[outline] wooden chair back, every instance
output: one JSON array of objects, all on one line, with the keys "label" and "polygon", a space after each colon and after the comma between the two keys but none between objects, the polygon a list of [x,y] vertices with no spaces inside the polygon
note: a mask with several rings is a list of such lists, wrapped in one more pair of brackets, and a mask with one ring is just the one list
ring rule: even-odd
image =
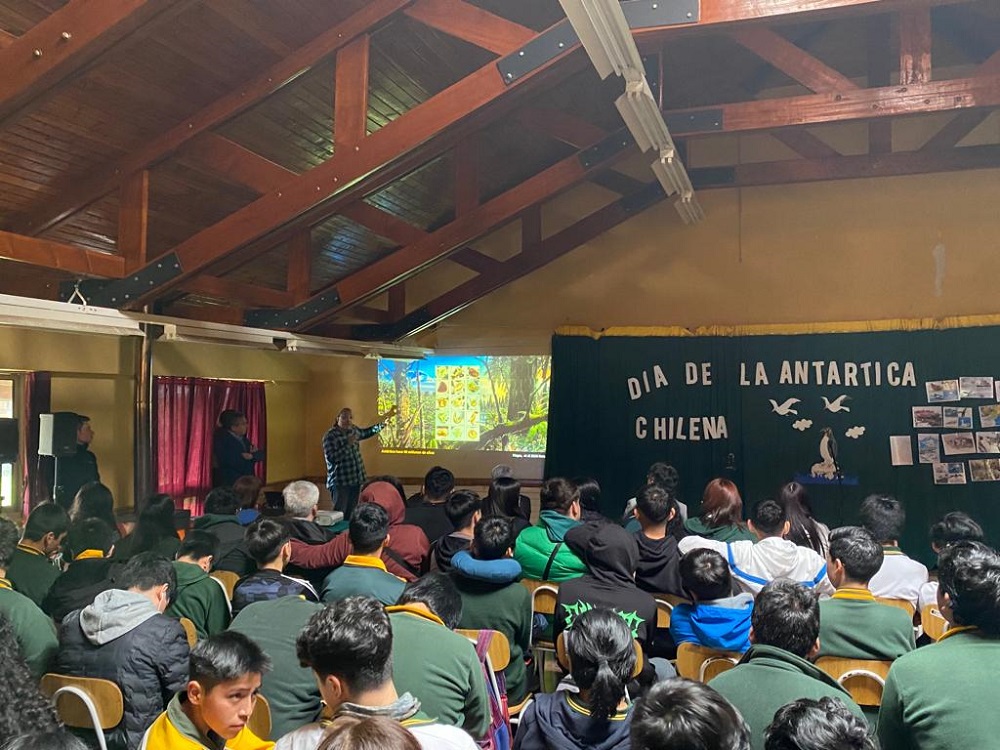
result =
[{"label": "wooden chair back", "polygon": [[231,602],[233,595],[234,589],[240,578],[237,573],[230,571],[217,570],[212,571],[210,575],[221,583],[227,595],[227,597]]},{"label": "wooden chair back", "polygon": [[[493,671],[503,671],[510,663],[510,646],[509,641],[503,633],[493,630],[492,637],[487,650],[487,654]],[[456,629],[455,632],[467,638],[474,644],[478,641],[479,634],[484,631],[472,629]]]},{"label": "wooden chair back", "polygon": [[[565,638],[568,632],[564,631],[559,634],[556,643],[556,648],[557,658],[560,665],[567,673],[570,672],[570,662],[566,645]],[[644,656],[642,648],[638,641],[633,638],[633,646],[636,656],[636,660],[631,677],[634,679],[639,676],[644,667]]]},{"label": "wooden chair back", "polygon": [[936,605],[931,604],[924,607],[921,613],[921,623],[924,633],[930,638],[935,641],[940,640],[950,627],[948,621],[944,618]]},{"label": "wooden chair back", "polygon": [[183,616],[178,620],[184,630],[188,642],[189,648],[194,648],[198,640],[197,630],[192,620]]},{"label": "wooden chair back", "polygon": [[104,731],[118,726],[123,719],[124,707],[122,692],[118,685],[112,681],[94,678],[75,677],[52,673],[43,675],[40,683],[41,691],[52,699],[59,720],[65,725],[72,728],[93,730],[100,750],[108,750]]},{"label": "wooden chair back", "polygon": [[816,666],[834,679],[849,692],[856,703],[861,706],[875,707],[880,706],[886,677],[892,664],[892,661],[862,660],[828,656],[816,660]]},{"label": "wooden chair back", "polygon": [[742,655],[738,653],[708,648],[692,642],[685,642],[678,645],[676,667],[679,676],[701,682],[707,682],[716,676],[734,667],[739,661]]},{"label": "wooden chair back", "polygon": [[885,597],[876,597],[876,601],[882,604],[895,607],[907,612],[911,619],[914,617],[916,609],[914,605],[909,600]]},{"label": "wooden chair back", "polygon": [[247,726],[253,734],[262,739],[266,740],[270,739],[272,726],[270,709],[268,701],[263,695],[258,693],[252,713],[247,722]]}]

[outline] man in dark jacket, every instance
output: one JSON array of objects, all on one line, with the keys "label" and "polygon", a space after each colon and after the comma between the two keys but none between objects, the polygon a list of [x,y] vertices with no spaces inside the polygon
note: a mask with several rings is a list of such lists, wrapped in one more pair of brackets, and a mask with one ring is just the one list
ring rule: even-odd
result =
[{"label": "man in dark jacket", "polygon": [[214,559],[213,570],[231,571],[241,576],[247,575],[256,570],[256,565],[246,548],[244,541],[245,527],[237,520],[237,514],[240,508],[240,499],[231,488],[217,487],[208,493],[205,504],[205,514],[194,521],[194,529],[212,532],[219,540],[219,549]]},{"label": "man in dark jacket", "polygon": [[54,500],[65,509],[69,510],[79,489],[90,482],[99,482],[100,478],[96,456],[88,449],[94,437],[89,416],[68,412],[77,422],[77,441],[76,452],[69,456],[56,458],[56,476],[58,483],[54,489]]},{"label": "man in dark jacket", "polygon": [[450,532],[437,539],[432,546],[432,569],[450,573],[452,557],[458,552],[469,549],[473,539],[474,530],[482,515],[482,501],[478,494],[469,490],[460,490],[453,493],[445,503],[445,512],[452,528]]},{"label": "man in dark jacket", "polygon": [[112,587],[112,570],[119,567],[110,557],[113,546],[114,533],[106,522],[97,518],[88,518],[71,526],[67,536],[67,545],[73,560],[63,574],[55,582],[42,602],[42,609],[57,622],[61,622],[68,613],[90,605],[98,594]]},{"label": "man in dark jacket", "polygon": [[125,566],[119,578],[121,588],[103,591],[90,606],[66,616],[60,629],[60,649],[56,661],[56,672],[74,676],[107,679],[119,684],[124,698],[124,717],[120,725],[107,733],[109,750],[134,750],[139,747],[144,732],[165,709],[170,699],[187,685],[189,647],[184,631],[177,621],[163,615],[176,584],[176,578],[170,561],[149,552],[137,555]]},{"label": "man in dark jacket", "polygon": [[652,593],[668,593],[680,596],[684,595],[679,573],[680,555],[675,537],[668,533],[668,526],[676,515],[676,500],[669,492],[655,485],[651,484],[642,488],[637,495],[637,502],[634,514],[641,528],[634,535],[638,546],[639,558],[635,581],[639,588]]},{"label": "man in dark jacket", "polygon": [[282,491],[285,509],[284,519],[288,525],[291,538],[306,544],[323,544],[333,537],[328,528],[315,523],[320,494],[319,488],[312,482],[305,480],[297,480],[286,485]]},{"label": "man in dark jacket", "polygon": [[417,502],[411,505],[408,500],[405,516],[405,522],[419,527],[423,530],[429,540],[435,540],[452,532],[453,526],[449,519],[445,509],[446,502],[455,487],[455,479],[452,471],[440,466],[434,466],[426,473],[421,494]]},{"label": "man in dark jacket", "polygon": [[310,601],[317,602],[319,597],[313,586],[304,580],[285,575],[283,571],[291,556],[290,536],[287,527],[281,520],[261,517],[248,526],[245,533],[246,548],[256,562],[258,570],[239,581],[235,588],[232,599],[233,616],[238,615],[243,608],[255,602],[272,600],[288,596],[302,596]]}]

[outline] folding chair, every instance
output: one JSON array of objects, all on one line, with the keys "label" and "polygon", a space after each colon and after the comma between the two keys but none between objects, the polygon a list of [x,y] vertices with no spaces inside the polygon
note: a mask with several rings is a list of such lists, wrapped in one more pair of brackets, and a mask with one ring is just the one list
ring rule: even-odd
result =
[{"label": "folding chair", "polygon": [[950,627],[949,623],[942,615],[940,611],[936,605],[931,604],[924,607],[921,613],[921,622],[924,633],[931,639],[935,641],[940,640]]},{"label": "folding chair", "polygon": [[843,687],[848,690],[855,702],[860,706],[876,707],[880,706],[886,678],[893,662],[889,661],[848,659],[837,657],[822,657],[816,661],[816,667],[835,679]]},{"label": "folding chair", "polygon": [[198,640],[197,630],[192,620],[191,619],[184,617],[179,618],[179,622],[185,632],[188,642],[189,648],[194,648]]},{"label": "folding chair", "polygon": [[[555,644],[551,641],[544,641],[540,640],[532,643],[532,649],[537,666],[540,688],[544,692],[553,692],[559,679],[551,679],[556,671],[552,662],[555,655]],[[534,582],[527,587],[531,590],[532,616],[542,614],[554,622],[558,592],[558,584],[547,582]]]},{"label": "folding chair", "polygon": [[236,584],[238,583],[240,577],[237,573],[230,571],[217,570],[211,572],[210,576],[220,583],[226,593],[228,602],[231,602]]},{"label": "folding chair", "polygon": [[76,677],[52,673],[43,675],[40,684],[42,692],[51,698],[60,721],[68,727],[94,731],[100,750],[107,750],[107,743],[104,731],[118,727],[123,718],[124,708],[122,691],[116,683],[103,679]]},{"label": "folding chair", "polygon": [[269,740],[272,726],[270,709],[268,701],[263,695],[258,693],[253,710],[247,722],[247,726],[253,734],[262,739]]},{"label": "folding chair", "polygon": [[692,642],[685,642],[678,645],[676,667],[679,676],[701,682],[706,683],[716,676],[734,667],[742,657],[740,653],[708,648]]},{"label": "folding chair", "polygon": [[493,743],[508,748],[513,742],[513,732],[511,728],[510,714],[503,671],[510,664],[510,645],[506,636],[499,631],[489,630],[456,629],[456,632],[472,642],[484,668],[487,690],[490,696],[490,707],[491,723],[487,738]]}]

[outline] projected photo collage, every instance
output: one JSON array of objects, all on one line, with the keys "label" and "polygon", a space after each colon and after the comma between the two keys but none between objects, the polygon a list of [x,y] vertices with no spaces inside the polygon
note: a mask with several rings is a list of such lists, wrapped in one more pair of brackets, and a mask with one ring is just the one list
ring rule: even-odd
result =
[{"label": "projected photo collage", "polygon": [[435,438],[440,441],[478,441],[480,437],[480,366],[435,366],[436,386]]}]

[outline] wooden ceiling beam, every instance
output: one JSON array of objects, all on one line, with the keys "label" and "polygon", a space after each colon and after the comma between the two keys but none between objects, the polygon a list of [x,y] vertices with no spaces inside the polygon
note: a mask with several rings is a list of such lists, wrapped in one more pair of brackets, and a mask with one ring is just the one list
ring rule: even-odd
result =
[{"label": "wooden ceiling beam", "polygon": [[210,131],[206,131],[186,145],[183,150],[183,155],[206,167],[213,173],[231,182],[248,188],[260,194],[265,193],[296,177],[296,173],[277,164],[229,139]]},{"label": "wooden ceiling beam", "polygon": [[405,314],[406,302],[406,282],[391,287],[388,291],[388,315],[391,320],[401,319]]},{"label": "wooden ceiling beam", "polygon": [[228,300],[240,307],[264,307],[283,308],[294,304],[294,295],[290,292],[213,276],[199,276],[186,282],[181,288],[183,292]]},{"label": "wooden ceiling beam", "polygon": [[925,143],[920,150],[934,152],[945,150],[954,147],[974,130],[993,113],[989,110],[972,110],[958,114]]},{"label": "wooden ceiling beam", "polygon": [[528,107],[519,111],[516,116],[519,123],[533,132],[545,135],[563,143],[579,148],[585,143],[591,143],[599,139],[606,134],[603,129],[579,117],[554,108],[546,107]]},{"label": "wooden ceiling beam", "polygon": [[149,206],[149,170],[141,170],[125,179],[119,191],[119,207],[117,248],[125,263],[125,273],[130,273],[143,266],[147,261]]},{"label": "wooden ceiling beam", "polygon": [[803,157],[810,159],[834,157],[841,155],[838,151],[804,128],[773,131],[770,135]]},{"label": "wooden ceiling beam", "polygon": [[4,30],[0,29],[0,50],[1,50],[11,45],[18,37]]},{"label": "wooden ceiling beam", "polygon": [[461,0],[418,0],[404,12],[412,18],[432,28],[487,50],[499,56],[505,56],[517,50],[536,35],[533,30],[498,16]]},{"label": "wooden ceiling beam", "polygon": [[918,83],[929,83],[932,77],[931,60],[931,49],[932,39],[930,10],[929,6],[917,5],[900,13],[899,18],[900,44],[900,68],[899,81],[900,85],[908,85]]},{"label": "wooden ceiling beam", "polygon": [[479,274],[487,274],[492,273],[501,266],[501,262],[494,259],[470,247],[463,247],[449,256],[449,260],[457,263],[462,266]]},{"label": "wooden ceiling beam", "polygon": [[38,238],[33,238],[0,230],[0,258],[75,274],[116,279],[125,275],[125,261],[123,257]]},{"label": "wooden ceiling beam", "polygon": [[363,201],[358,201],[342,209],[341,215],[367,228],[379,236],[398,245],[407,245],[422,239],[428,235],[425,231],[382,209]]},{"label": "wooden ceiling beam", "polygon": [[479,136],[474,133],[457,144],[454,150],[454,199],[456,216],[462,216],[477,207],[481,200]]},{"label": "wooden ceiling beam", "polygon": [[859,88],[851,80],[777,33],[762,26],[735,30],[731,35],[738,43],[804,86],[817,93],[853,90]]},{"label": "wooden ceiling beam", "polygon": [[[116,189],[125,176],[152,166],[166,158],[198,135],[238,115],[297,78],[360,35],[379,25],[395,13],[409,5],[414,0],[369,0],[353,15],[318,36],[246,83],[115,162],[96,169],[91,176],[83,179],[78,175],[67,178],[57,191],[59,198],[14,225],[13,230],[23,234],[38,235]],[[108,0],[89,0],[100,5]]]},{"label": "wooden ceiling beam", "polygon": [[336,57],[333,124],[334,130],[334,154],[339,150],[357,148],[367,135],[367,120],[369,87],[370,36],[366,34],[360,36],[339,50]]},{"label": "wooden ceiling beam", "polygon": [[287,279],[286,284],[287,291],[292,295],[293,304],[299,304],[310,296],[312,284],[312,238],[311,233],[307,228],[297,233],[288,241]]},{"label": "wooden ceiling beam", "polygon": [[[892,81],[892,71],[895,65],[893,58],[891,40],[893,18],[888,15],[878,15],[869,19],[866,27],[867,67],[867,86],[871,88],[888,86]],[[876,119],[868,122],[868,151],[872,154],[892,153],[893,148],[892,138],[893,134],[892,121],[885,119]]]}]

